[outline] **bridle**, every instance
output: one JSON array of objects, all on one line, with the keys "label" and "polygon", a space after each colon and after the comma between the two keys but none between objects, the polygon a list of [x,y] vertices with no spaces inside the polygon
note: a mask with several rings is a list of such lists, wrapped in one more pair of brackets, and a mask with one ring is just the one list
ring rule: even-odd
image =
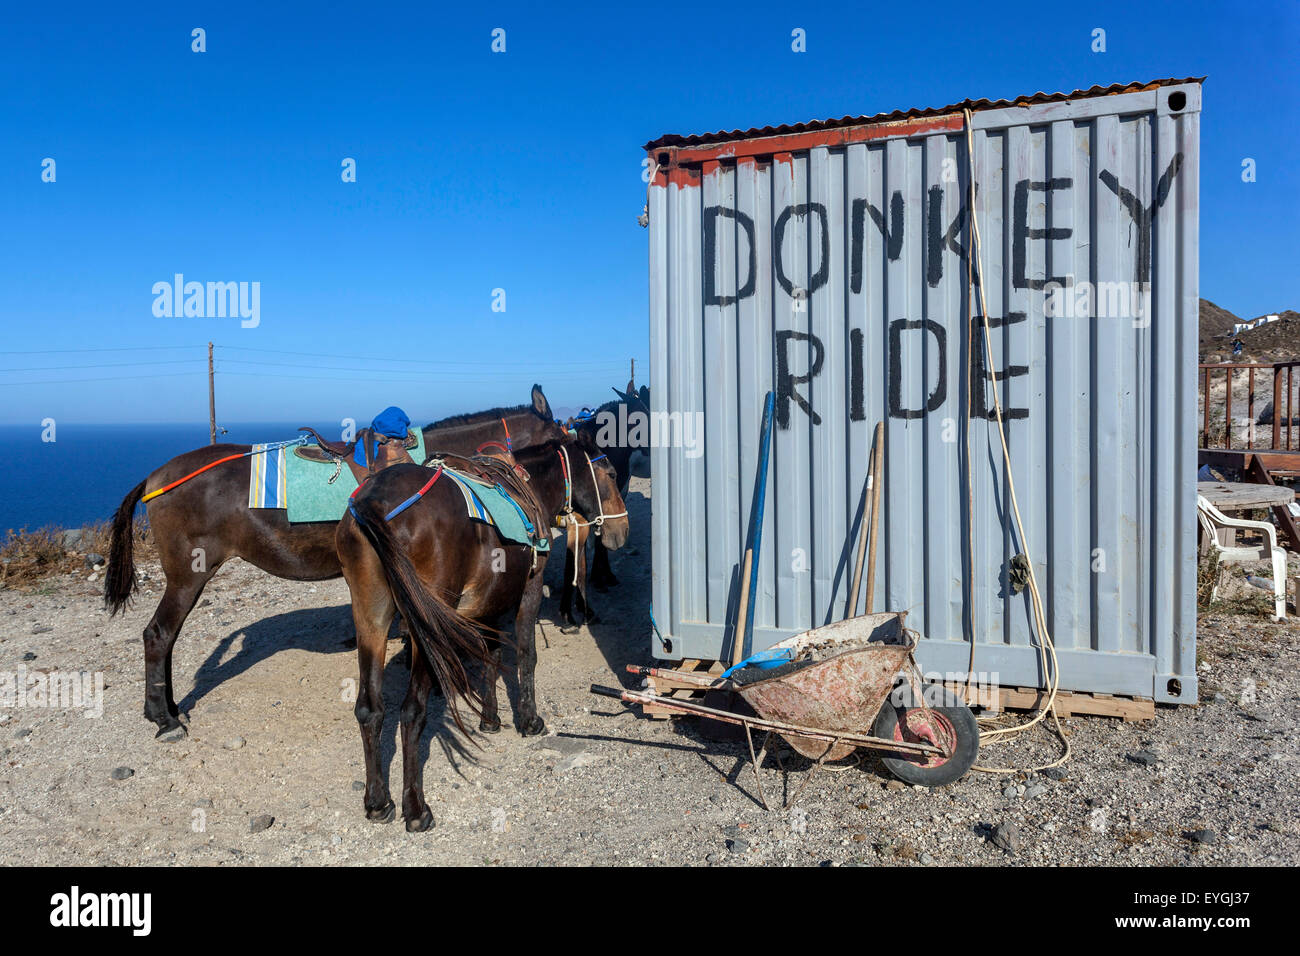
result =
[{"label": "bridle", "polygon": [[598,514],[595,519],[583,522],[575,517],[572,501],[571,467],[566,447],[561,446],[557,453],[560,457],[565,486],[565,502],[563,514],[557,517],[557,524],[561,524],[576,530],[580,527],[596,526],[595,534],[599,536],[604,522],[608,519],[614,519],[627,516],[627,510],[616,514],[604,514],[600,491],[594,468],[594,463],[608,457],[603,454],[592,459],[588,453],[583,452],[592,480],[597,504]]},{"label": "bridle", "polygon": [[[566,447],[561,446],[557,453],[560,457],[565,486],[565,503],[563,513],[556,517],[556,525],[566,528],[566,544],[571,554],[575,553],[578,541],[578,535],[581,528],[595,526],[595,534],[599,537],[604,520],[627,516],[627,510],[617,514],[605,514],[599,488],[594,469],[594,462],[608,457],[603,454],[594,459],[584,451],[596,496],[598,515],[594,520],[583,522],[577,518],[572,505],[572,492],[571,469]],[[577,586],[579,562],[575,559],[572,585]]]},{"label": "bridle", "polygon": [[512,441],[506,420],[503,416],[500,420],[502,424],[505,435],[505,443],[503,444],[494,440],[490,440],[483,443],[475,450],[480,455],[485,454],[484,449],[489,448],[494,446],[501,449],[513,462],[513,452]]}]

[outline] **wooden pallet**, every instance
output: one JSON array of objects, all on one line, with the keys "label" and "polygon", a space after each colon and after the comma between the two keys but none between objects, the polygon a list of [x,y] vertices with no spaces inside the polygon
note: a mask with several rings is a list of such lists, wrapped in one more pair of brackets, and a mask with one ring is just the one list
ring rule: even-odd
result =
[{"label": "wooden pallet", "polygon": [[[1094,693],[1058,691],[1055,700],[1057,715],[1063,718],[1079,715],[1116,717],[1126,721],[1141,721],[1155,718],[1154,699]],[[1046,700],[1046,692],[1038,688],[974,684],[968,690],[964,683],[946,682],[947,686],[970,704],[991,714],[1007,710],[1034,711]],[[705,694],[700,688],[664,677],[650,677],[648,682],[653,693],[671,698],[701,700]],[[689,659],[665,666],[711,676],[720,675],[726,667],[720,662]],[[642,709],[646,715],[656,719],[665,719],[677,714],[648,704]]]},{"label": "wooden pallet", "polygon": [[[648,677],[651,690],[657,695],[677,699],[702,700],[705,692],[695,685],[684,683],[663,677]],[[669,663],[664,666],[714,677],[719,675],[726,669],[722,662],[687,659],[677,663]],[[646,716],[656,719],[666,719],[671,716],[681,716],[680,714],[652,705],[644,705],[643,712]]]},{"label": "wooden pallet", "polygon": [[[1062,718],[1080,715],[1116,717],[1126,721],[1152,720],[1156,714],[1154,700],[1149,698],[1127,697],[1096,693],[1058,691],[1054,701],[1057,715]],[[977,685],[971,688],[969,704],[983,708],[988,714],[1006,710],[1036,711],[1047,700],[1047,691],[1038,688]],[[964,684],[949,682],[944,684],[962,697],[965,689]]]}]

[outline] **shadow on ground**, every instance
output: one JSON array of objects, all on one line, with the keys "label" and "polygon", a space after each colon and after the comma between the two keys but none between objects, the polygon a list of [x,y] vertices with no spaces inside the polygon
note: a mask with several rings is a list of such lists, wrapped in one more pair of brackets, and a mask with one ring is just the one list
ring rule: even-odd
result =
[{"label": "shadow on ground", "polygon": [[[355,643],[350,604],[329,607],[298,609],[269,617],[234,631],[217,643],[195,674],[193,687],[178,705],[182,713],[187,713],[210,692],[221,684],[242,674],[281,651],[295,649],[318,653],[354,653]],[[243,640],[239,651],[227,659],[228,652],[242,634]]]}]

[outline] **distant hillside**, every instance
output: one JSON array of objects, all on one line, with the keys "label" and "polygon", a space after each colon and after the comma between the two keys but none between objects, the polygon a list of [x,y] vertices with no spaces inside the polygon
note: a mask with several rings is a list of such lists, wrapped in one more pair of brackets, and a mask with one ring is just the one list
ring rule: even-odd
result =
[{"label": "distant hillside", "polygon": [[1243,346],[1242,356],[1233,357],[1231,347],[1233,339],[1232,330],[1234,323],[1247,321],[1206,299],[1200,299],[1199,327],[1200,361],[1205,362],[1225,362],[1229,361],[1266,363],[1300,358],[1300,314],[1294,310],[1277,311],[1280,320],[1237,334]]},{"label": "distant hillside", "polygon": [[1243,359],[1247,361],[1266,362],[1300,359],[1300,314],[1292,309],[1278,312],[1279,320],[1239,334],[1243,347]]},{"label": "distant hillside", "polygon": [[1237,316],[1206,299],[1201,298],[1199,308],[1199,339],[1201,360],[1205,361],[1206,352],[1217,350],[1230,351],[1230,339],[1216,340],[1223,336],[1230,335],[1233,325],[1242,320]]}]

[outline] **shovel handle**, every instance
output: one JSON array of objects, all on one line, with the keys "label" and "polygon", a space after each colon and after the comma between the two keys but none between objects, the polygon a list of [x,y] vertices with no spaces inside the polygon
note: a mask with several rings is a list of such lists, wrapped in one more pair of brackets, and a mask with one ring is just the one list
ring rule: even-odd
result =
[{"label": "shovel handle", "polygon": [[748,618],[748,609],[750,597],[750,580],[753,574],[753,549],[749,548],[745,552],[741,574],[738,609],[736,621],[733,631],[733,636],[731,661],[732,665],[738,664],[744,657],[746,630],[746,622]]}]

